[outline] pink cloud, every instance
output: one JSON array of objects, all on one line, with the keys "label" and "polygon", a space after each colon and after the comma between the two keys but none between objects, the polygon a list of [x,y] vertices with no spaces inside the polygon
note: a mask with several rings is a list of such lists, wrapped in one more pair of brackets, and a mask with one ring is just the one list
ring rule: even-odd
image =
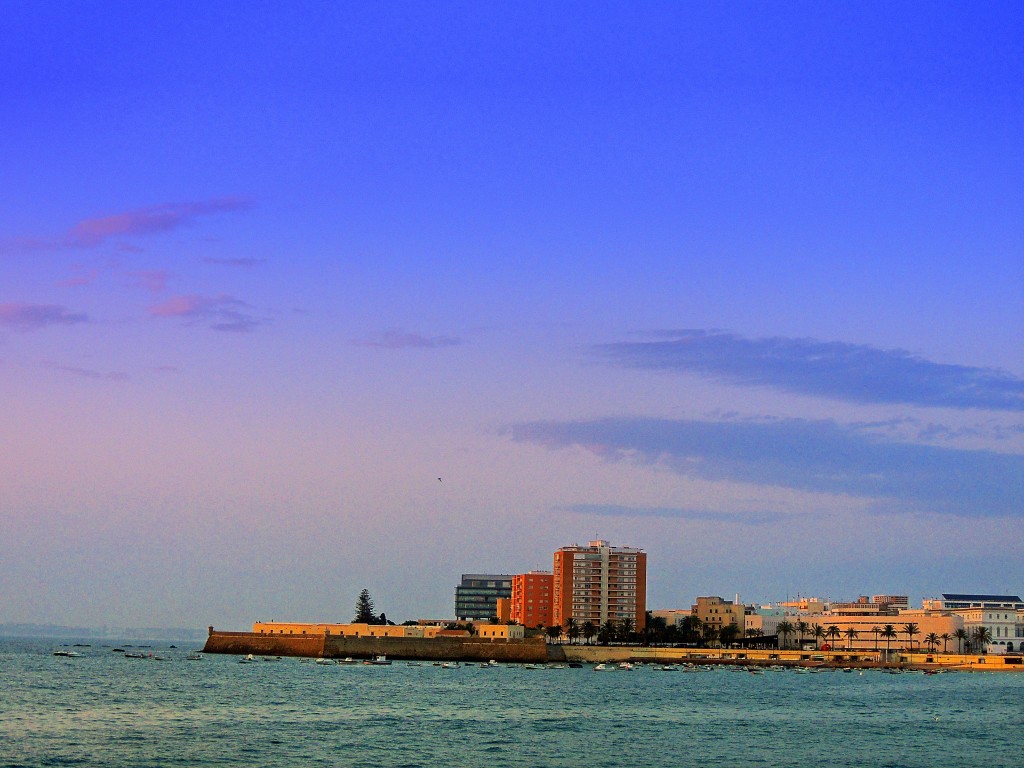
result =
[{"label": "pink cloud", "polygon": [[406,332],[399,329],[390,329],[373,337],[366,339],[354,340],[353,345],[392,350],[413,348],[424,349],[434,349],[459,345],[463,343],[462,338],[449,336],[426,336],[412,332]]},{"label": "pink cloud", "polygon": [[141,208],[109,216],[82,220],[74,225],[67,233],[66,240],[72,245],[88,247],[102,244],[106,240],[112,237],[127,235],[144,235],[169,231],[190,223],[201,216],[234,211],[250,207],[251,202],[242,198],[228,197],[207,201],[179,203],[169,203]]},{"label": "pink cloud", "polygon": [[81,377],[97,380],[103,380],[121,382],[128,381],[130,377],[125,372],[105,372],[74,366],[63,365],[51,362],[44,362],[43,367],[49,368]]},{"label": "pink cloud", "polygon": [[150,308],[149,312],[151,316],[161,318],[180,318],[194,322],[205,322],[213,330],[240,332],[249,332],[269,321],[256,315],[251,306],[236,298],[222,294],[217,296],[209,297],[194,295],[181,295],[172,297]]},{"label": "pink cloud", "polygon": [[165,291],[169,280],[171,276],[169,272],[162,270],[148,270],[129,273],[136,285],[154,293],[161,293]]},{"label": "pink cloud", "polygon": [[251,268],[266,263],[266,259],[250,257],[221,258],[215,257],[204,257],[203,262],[209,264],[234,267]]},{"label": "pink cloud", "polygon": [[71,266],[72,275],[68,278],[57,283],[60,287],[82,287],[91,285],[98,279],[101,273],[99,269],[86,267],[83,265],[77,264]]},{"label": "pink cloud", "polygon": [[[19,240],[18,244],[22,249],[90,248],[99,246],[114,238],[157,234],[170,231],[190,224],[200,217],[243,210],[252,207],[252,200],[240,197],[224,197],[210,200],[178,203],[166,203],[134,209],[110,215],[80,220],[67,230],[64,235],[56,239],[29,238]],[[121,243],[117,245],[118,251],[137,252],[141,249],[131,243]]]},{"label": "pink cloud", "polygon": [[27,331],[38,330],[51,325],[71,325],[88,321],[88,315],[69,312],[65,307],[57,305],[44,305],[13,303],[0,304],[0,325],[19,331]]}]

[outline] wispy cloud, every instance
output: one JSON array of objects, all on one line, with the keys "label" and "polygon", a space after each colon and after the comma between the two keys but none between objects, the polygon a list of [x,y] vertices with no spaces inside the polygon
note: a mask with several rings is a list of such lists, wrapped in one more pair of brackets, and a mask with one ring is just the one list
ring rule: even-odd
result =
[{"label": "wispy cloud", "polygon": [[[163,233],[191,224],[197,219],[206,216],[243,210],[252,207],[252,200],[239,197],[225,197],[203,201],[166,203],[134,209],[113,214],[83,219],[77,222],[59,237],[22,240],[17,243],[24,248],[44,250],[63,248],[94,248],[105,244],[112,239],[125,238]],[[138,251],[137,246],[121,243],[117,248],[127,251]]]},{"label": "wispy cloud", "polygon": [[784,519],[784,515],[774,512],[729,513],[677,508],[653,507],[639,507],[605,504],[574,504],[556,507],[556,511],[577,514],[618,517],[636,518],[651,517],[704,522],[729,523],[754,526],[774,524]]},{"label": "wispy cloud", "polygon": [[463,343],[462,338],[449,336],[426,336],[416,333],[403,331],[399,329],[390,329],[370,338],[354,340],[353,345],[382,349],[394,350],[401,349],[435,349],[456,346]]},{"label": "wispy cloud", "polygon": [[9,303],[0,305],[0,326],[19,331],[32,331],[55,325],[71,325],[88,322],[87,314],[70,312],[66,307],[55,305]]},{"label": "wispy cloud", "polygon": [[613,418],[587,421],[521,423],[511,428],[512,439],[556,448],[581,447],[609,461],[630,461],[662,465],[687,476],[853,496],[873,500],[886,500],[887,506],[909,510],[942,512],[969,517],[1000,516],[1024,517],[1024,456],[984,451],[972,451],[883,440],[868,428],[821,421],[790,419],[767,421],[713,421],[642,418]]},{"label": "wispy cloud", "polygon": [[91,285],[100,277],[101,271],[99,268],[75,264],[71,268],[71,275],[67,278],[57,282],[58,286],[65,287],[83,287]]},{"label": "wispy cloud", "polygon": [[227,258],[203,257],[202,262],[208,264],[244,268],[251,268],[262,265],[266,263],[266,259],[247,257]]},{"label": "wispy cloud", "polygon": [[171,277],[171,273],[163,270],[144,270],[129,273],[129,277],[135,286],[142,288],[153,293],[163,293],[167,288],[168,283]]},{"label": "wispy cloud", "polygon": [[88,379],[121,382],[128,381],[130,377],[127,373],[121,372],[106,372],[74,366],[64,365],[52,362],[43,362],[43,367],[80,377]]},{"label": "wispy cloud", "polygon": [[194,295],[181,295],[172,297],[150,308],[149,312],[152,317],[163,318],[179,318],[191,323],[201,323],[213,330],[244,333],[253,331],[260,326],[269,323],[268,319],[259,315],[248,303],[224,294],[210,297]]},{"label": "wispy cloud", "polygon": [[785,391],[862,403],[900,403],[920,406],[1024,411],[1024,380],[999,370],[933,362],[901,350],[886,350],[864,345],[796,338],[753,339],[718,331],[688,330],[663,333],[657,340],[602,344],[595,349],[615,364],[633,368],[694,373],[733,384],[769,386]]}]

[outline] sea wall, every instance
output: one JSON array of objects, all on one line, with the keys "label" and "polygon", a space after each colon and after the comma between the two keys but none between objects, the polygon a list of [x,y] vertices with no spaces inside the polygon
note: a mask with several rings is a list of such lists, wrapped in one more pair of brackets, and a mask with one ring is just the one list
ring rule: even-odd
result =
[{"label": "sea wall", "polygon": [[1024,672],[1024,661],[1020,655],[972,655],[895,651],[847,651],[680,648],[623,646],[568,645],[563,646],[565,658],[571,662],[592,663],[629,661],[634,662],[762,665],[860,667],[889,667],[923,669],[951,669],[977,671],[1009,671]]},{"label": "sea wall", "polygon": [[430,639],[394,637],[346,637],[315,635],[272,635],[243,632],[211,631],[203,651],[213,653],[340,658],[369,658],[382,655],[392,659],[443,661],[483,661],[494,659],[501,662],[520,663],[543,663],[550,660],[562,661],[565,657],[561,646],[549,646],[541,637],[519,640],[441,637]]},{"label": "sea wall", "polygon": [[215,653],[247,655],[318,657],[324,654],[325,637],[321,635],[291,636],[275,636],[242,632],[210,631],[203,651],[207,653]]}]

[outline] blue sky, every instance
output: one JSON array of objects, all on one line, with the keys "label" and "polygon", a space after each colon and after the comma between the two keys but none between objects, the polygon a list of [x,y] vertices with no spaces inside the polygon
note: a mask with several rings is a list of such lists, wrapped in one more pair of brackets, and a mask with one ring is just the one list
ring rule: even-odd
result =
[{"label": "blue sky", "polygon": [[363,586],[390,617],[449,616],[459,573],[548,568],[554,548],[598,536],[648,550],[652,607],[686,607],[698,593],[772,600],[798,593],[845,599],[871,593],[1020,592],[1024,574],[1018,537],[1024,484],[1024,14],[1016,3],[723,5],[708,3],[327,6],[320,4],[71,5],[40,2],[9,11],[0,35],[0,154],[7,193],[0,208],[0,389],[5,401],[0,490],[0,620],[243,627],[254,619],[344,620]]}]

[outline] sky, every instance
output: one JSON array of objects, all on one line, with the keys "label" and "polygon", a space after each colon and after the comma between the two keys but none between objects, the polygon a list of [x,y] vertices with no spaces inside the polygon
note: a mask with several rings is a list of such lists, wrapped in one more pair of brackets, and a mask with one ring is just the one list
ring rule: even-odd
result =
[{"label": "sky", "polygon": [[349,621],[363,587],[390,618],[451,617],[460,574],[550,569],[555,548],[599,538],[648,552],[648,608],[687,608],[699,594],[763,602],[804,594],[845,601],[863,594],[1022,593],[1024,580],[1024,11],[1020,3],[483,3],[287,4],[247,3],[29,3],[5,8],[0,42],[0,622],[246,629],[254,620]]}]

